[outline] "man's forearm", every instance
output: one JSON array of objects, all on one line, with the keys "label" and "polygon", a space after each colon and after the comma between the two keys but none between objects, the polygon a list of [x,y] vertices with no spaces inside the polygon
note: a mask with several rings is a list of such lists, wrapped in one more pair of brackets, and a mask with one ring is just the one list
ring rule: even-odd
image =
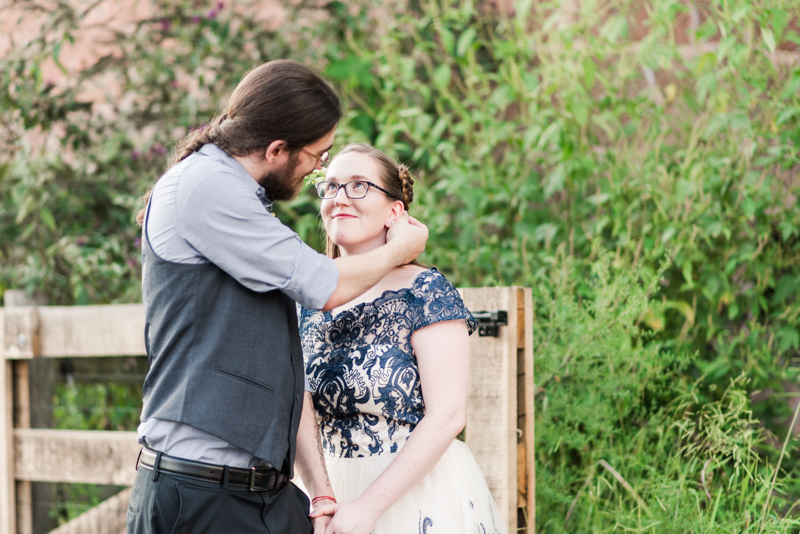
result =
[{"label": "man's forearm", "polygon": [[403,257],[395,248],[387,244],[365,254],[336,258],[335,261],[339,270],[339,281],[336,289],[322,310],[328,311],[354,299],[374,286],[392,269],[403,262]]}]

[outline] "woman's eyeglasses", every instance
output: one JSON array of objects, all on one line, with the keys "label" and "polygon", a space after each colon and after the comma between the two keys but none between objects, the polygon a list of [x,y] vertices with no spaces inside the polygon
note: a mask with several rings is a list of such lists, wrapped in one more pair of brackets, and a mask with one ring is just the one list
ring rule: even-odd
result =
[{"label": "woman's eyeglasses", "polygon": [[391,198],[396,198],[392,193],[369,181],[356,180],[342,184],[332,181],[323,181],[316,184],[317,193],[321,199],[332,199],[336,197],[340,188],[344,188],[346,196],[351,199],[361,199],[365,197],[371,186],[384,193]]}]

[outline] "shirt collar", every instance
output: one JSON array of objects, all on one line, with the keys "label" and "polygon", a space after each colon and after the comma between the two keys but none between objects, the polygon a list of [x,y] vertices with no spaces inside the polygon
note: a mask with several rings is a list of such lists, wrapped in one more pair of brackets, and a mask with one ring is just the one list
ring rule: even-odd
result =
[{"label": "shirt collar", "polygon": [[257,187],[256,194],[257,196],[264,206],[268,213],[273,214],[272,209],[273,205],[273,201],[268,198],[266,194],[265,189],[256,183]]}]

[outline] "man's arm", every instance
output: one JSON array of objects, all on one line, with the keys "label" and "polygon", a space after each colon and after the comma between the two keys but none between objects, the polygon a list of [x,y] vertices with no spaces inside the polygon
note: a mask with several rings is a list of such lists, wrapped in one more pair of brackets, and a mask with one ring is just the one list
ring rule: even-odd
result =
[{"label": "man's arm", "polygon": [[[316,423],[316,417],[310,392],[306,391],[304,395],[304,402],[300,424],[298,432],[295,468],[312,498],[323,496],[335,497],[326,468],[320,433]],[[315,534],[323,534],[330,519],[330,515],[314,519]],[[321,505],[333,503],[328,500],[322,500],[315,505],[314,509]]]},{"label": "man's arm", "polygon": [[390,229],[387,238],[387,244],[365,254],[335,258],[335,262],[339,271],[338,287],[321,310],[328,311],[354,299],[368,290],[376,284],[394,267],[406,264],[413,260],[424,250],[428,235],[428,230],[426,226],[404,213]]}]

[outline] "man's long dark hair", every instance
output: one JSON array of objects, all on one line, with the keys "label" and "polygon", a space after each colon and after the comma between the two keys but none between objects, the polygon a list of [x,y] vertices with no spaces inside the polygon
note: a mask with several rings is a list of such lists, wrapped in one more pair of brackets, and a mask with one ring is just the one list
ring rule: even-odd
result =
[{"label": "man's long dark hair", "polygon": [[[226,109],[207,125],[191,132],[179,142],[169,163],[170,167],[196,152],[205,144],[214,143],[231,156],[246,156],[266,149],[273,141],[282,140],[286,142],[288,151],[293,151],[319,140],[334,128],[342,116],[340,100],[335,91],[311,68],[290,60],[276,60],[261,65],[247,73],[232,93]],[[137,221],[141,226],[144,216],[144,209],[137,214]],[[149,190],[143,197],[147,205],[150,194]]]}]

